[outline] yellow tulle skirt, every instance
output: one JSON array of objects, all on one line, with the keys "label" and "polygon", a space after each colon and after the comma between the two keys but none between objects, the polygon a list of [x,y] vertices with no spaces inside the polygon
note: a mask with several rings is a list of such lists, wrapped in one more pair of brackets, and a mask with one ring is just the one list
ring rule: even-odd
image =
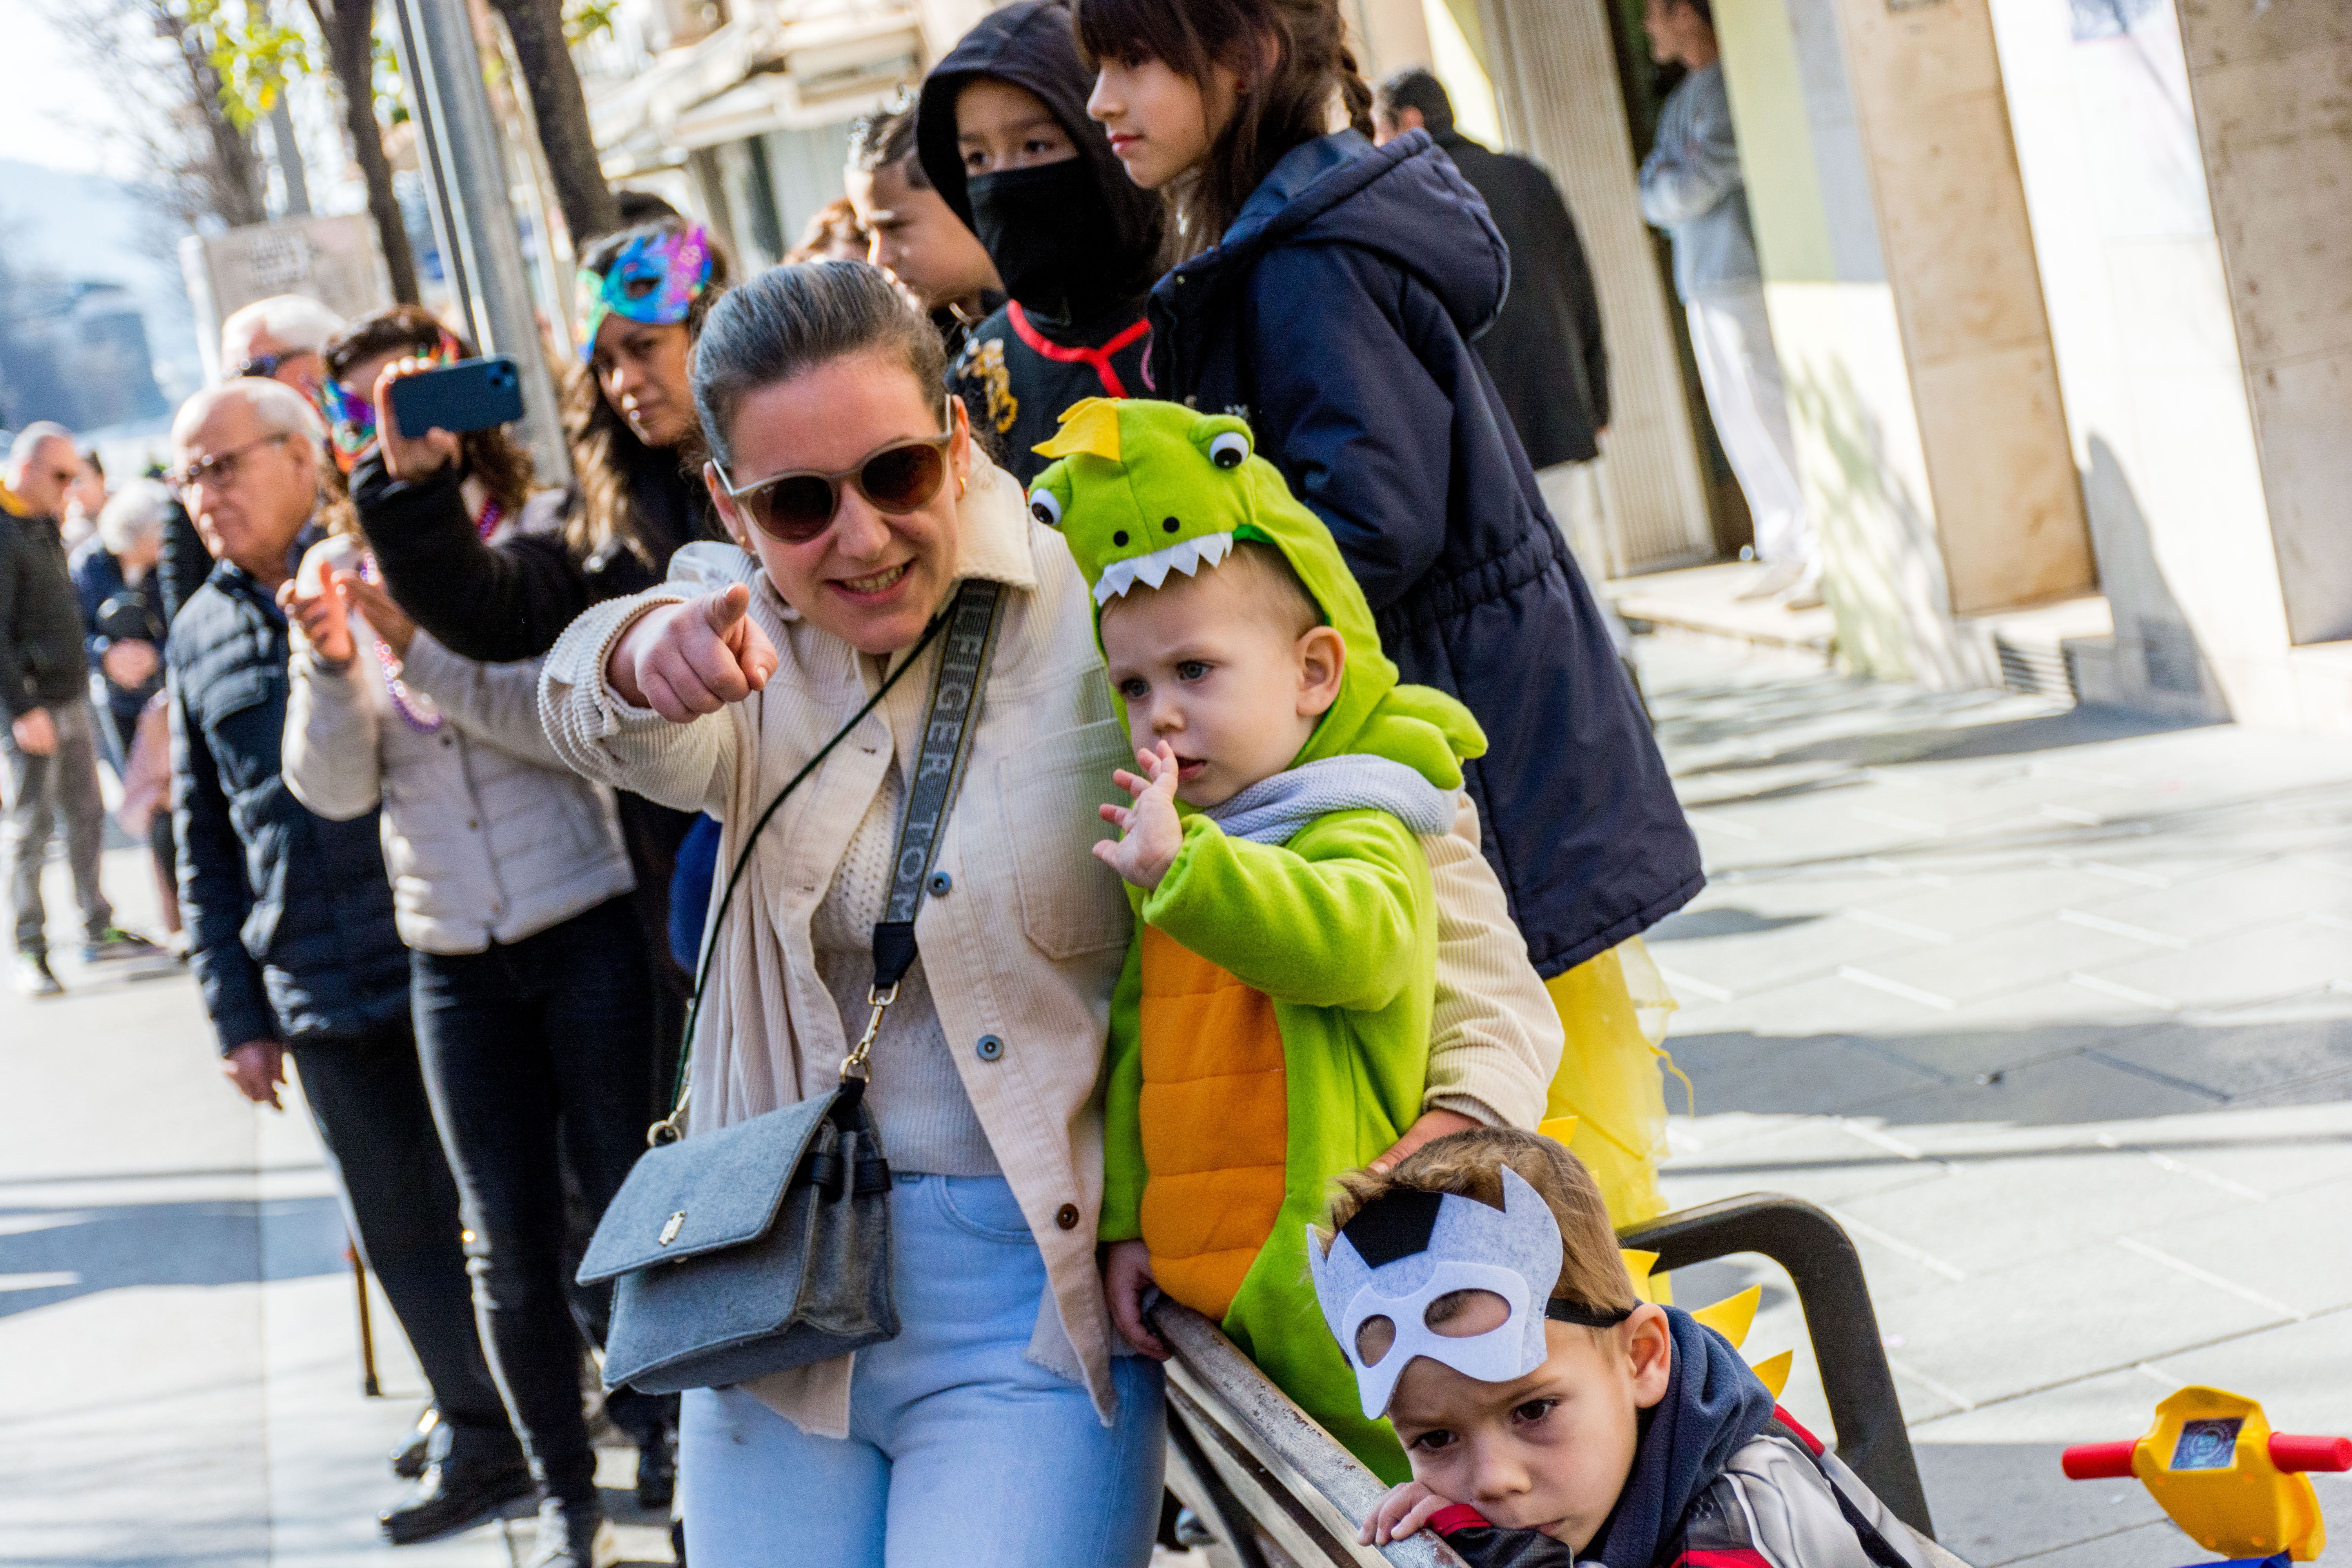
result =
[{"label": "yellow tulle skirt", "polygon": [[1677,1003],[1638,936],[1554,977],[1546,984],[1565,1029],[1566,1044],[1548,1100],[1546,1120],[1574,1116],[1578,1121],[1568,1146],[1593,1173],[1613,1223],[1621,1227],[1654,1217],[1665,1210],[1656,1173],[1666,1153],[1664,1073],[1673,1072],[1688,1096],[1691,1086],[1664,1048],[1667,1020]]}]

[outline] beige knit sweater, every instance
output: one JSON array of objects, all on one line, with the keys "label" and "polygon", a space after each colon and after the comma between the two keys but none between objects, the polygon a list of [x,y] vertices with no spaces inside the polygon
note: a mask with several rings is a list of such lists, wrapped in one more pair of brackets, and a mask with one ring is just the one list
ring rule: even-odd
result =
[{"label": "beige knit sweater", "polygon": [[[1059,535],[1032,521],[1017,483],[981,459],[961,506],[958,575],[991,578],[1011,587],[965,778],[936,859],[951,890],[925,900],[916,928],[940,1040],[1047,1263],[1048,1284],[1029,1357],[1088,1386],[1106,1421],[1116,1399],[1108,1372],[1114,1342],[1093,1253],[1101,1184],[1100,1066],[1110,999],[1129,938],[1130,913],[1118,880],[1089,853],[1129,746],[1112,714],[1085,584]],[[560,755],[583,773],[677,807],[709,811],[725,824],[720,865],[733,865],[744,827],[879,684],[870,661],[799,616],[743,552],[694,544],[677,552],[665,587],[591,608],[547,656],[540,698],[544,728]],[[909,773],[925,714],[934,651],[863,721],[772,821],[751,860],[734,910],[713,935],[712,981],[693,1044],[691,1133],[730,1124],[831,1089],[851,1037],[813,932],[853,839],[896,773]],[[1477,845],[1476,820],[1465,799],[1454,834],[1426,840],[1439,895],[1441,952],[1429,1102],[1524,1126],[1538,1119],[1562,1047],[1559,1024]],[[737,582],[752,587],[751,616],[776,647],[782,663],[763,691],[691,724],[675,725],[619,700],[603,673],[620,632],[645,611]],[[843,1436],[848,1424],[849,1357],[764,1380],[754,1392],[806,1430]]]}]

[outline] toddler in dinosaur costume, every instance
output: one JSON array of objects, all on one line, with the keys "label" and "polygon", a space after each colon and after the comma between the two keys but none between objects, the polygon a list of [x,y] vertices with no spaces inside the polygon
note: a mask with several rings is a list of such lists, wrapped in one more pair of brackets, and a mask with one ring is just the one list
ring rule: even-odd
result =
[{"label": "toddler in dinosaur costume", "polygon": [[[1038,518],[1061,529],[1095,594],[1098,637],[1141,771],[1115,775],[1134,804],[1102,808],[1123,836],[1095,849],[1125,878],[1139,918],[1112,1010],[1107,1062],[1106,1182],[1100,1230],[1113,1316],[1139,1351],[1163,1354],[1139,1311],[1150,1285],[1213,1319],[1283,1389],[1378,1473],[1401,1481],[1408,1466],[1387,1424],[1362,1415],[1349,1364],[1321,1324],[1301,1240],[1338,1176],[1381,1156],[1420,1113],[1428,1064],[1438,921],[1423,839],[1453,823],[1463,761],[1485,750],[1469,710],[1444,692],[1399,684],[1364,598],[1325,526],[1252,449],[1246,422],[1159,402],[1090,400],[1070,409],[1030,497]],[[1528,965],[1524,946],[1506,930],[1478,967],[1502,974]]]}]

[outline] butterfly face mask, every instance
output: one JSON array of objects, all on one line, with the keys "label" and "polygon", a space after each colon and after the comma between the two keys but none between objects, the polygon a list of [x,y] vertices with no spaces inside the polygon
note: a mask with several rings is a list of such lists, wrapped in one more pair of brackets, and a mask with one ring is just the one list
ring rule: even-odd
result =
[{"label": "butterfly face mask", "polygon": [[[1544,1323],[1549,1319],[1604,1328],[1625,1320],[1628,1310],[1597,1311],[1550,1296],[1562,1266],[1563,1244],[1552,1210],[1526,1181],[1506,1165],[1500,1172],[1505,1202],[1500,1211],[1471,1197],[1396,1189],[1369,1204],[1343,1226],[1326,1255],[1318,1234],[1310,1226],[1307,1249],[1313,1280],[1324,1317],[1357,1375],[1364,1416],[1377,1420],[1386,1412],[1402,1373],[1416,1356],[1425,1356],[1480,1383],[1510,1382],[1537,1371],[1548,1358]],[[1482,1332],[1449,1335],[1429,1322],[1430,1310],[1443,1299],[1463,1291],[1491,1293],[1508,1310],[1506,1320]]]},{"label": "butterfly face mask", "polygon": [[[377,418],[372,385],[354,394],[331,376],[321,379],[319,402],[329,429],[331,448],[339,469],[348,477],[377,444]],[[446,366],[457,363],[462,356],[461,344],[445,329],[432,353],[424,356],[432,366]]]},{"label": "butterfly face mask", "polygon": [[598,331],[610,314],[649,324],[673,324],[686,321],[692,303],[708,287],[712,258],[705,229],[698,226],[683,231],[665,231],[641,236],[625,247],[605,273],[582,268],[576,278],[582,363],[593,363]]}]

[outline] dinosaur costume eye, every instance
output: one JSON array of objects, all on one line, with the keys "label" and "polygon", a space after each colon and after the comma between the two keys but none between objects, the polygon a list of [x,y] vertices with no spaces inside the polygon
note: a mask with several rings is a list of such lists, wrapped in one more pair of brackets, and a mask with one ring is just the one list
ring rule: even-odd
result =
[{"label": "dinosaur costume eye", "polygon": [[1059,528],[1062,518],[1062,509],[1060,501],[1050,490],[1041,488],[1032,491],[1029,496],[1030,509],[1034,518],[1045,526]]},{"label": "dinosaur costume eye", "polygon": [[1213,465],[1223,469],[1237,468],[1250,454],[1249,437],[1238,431],[1226,431],[1216,436],[1209,444],[1208,451]]}]

